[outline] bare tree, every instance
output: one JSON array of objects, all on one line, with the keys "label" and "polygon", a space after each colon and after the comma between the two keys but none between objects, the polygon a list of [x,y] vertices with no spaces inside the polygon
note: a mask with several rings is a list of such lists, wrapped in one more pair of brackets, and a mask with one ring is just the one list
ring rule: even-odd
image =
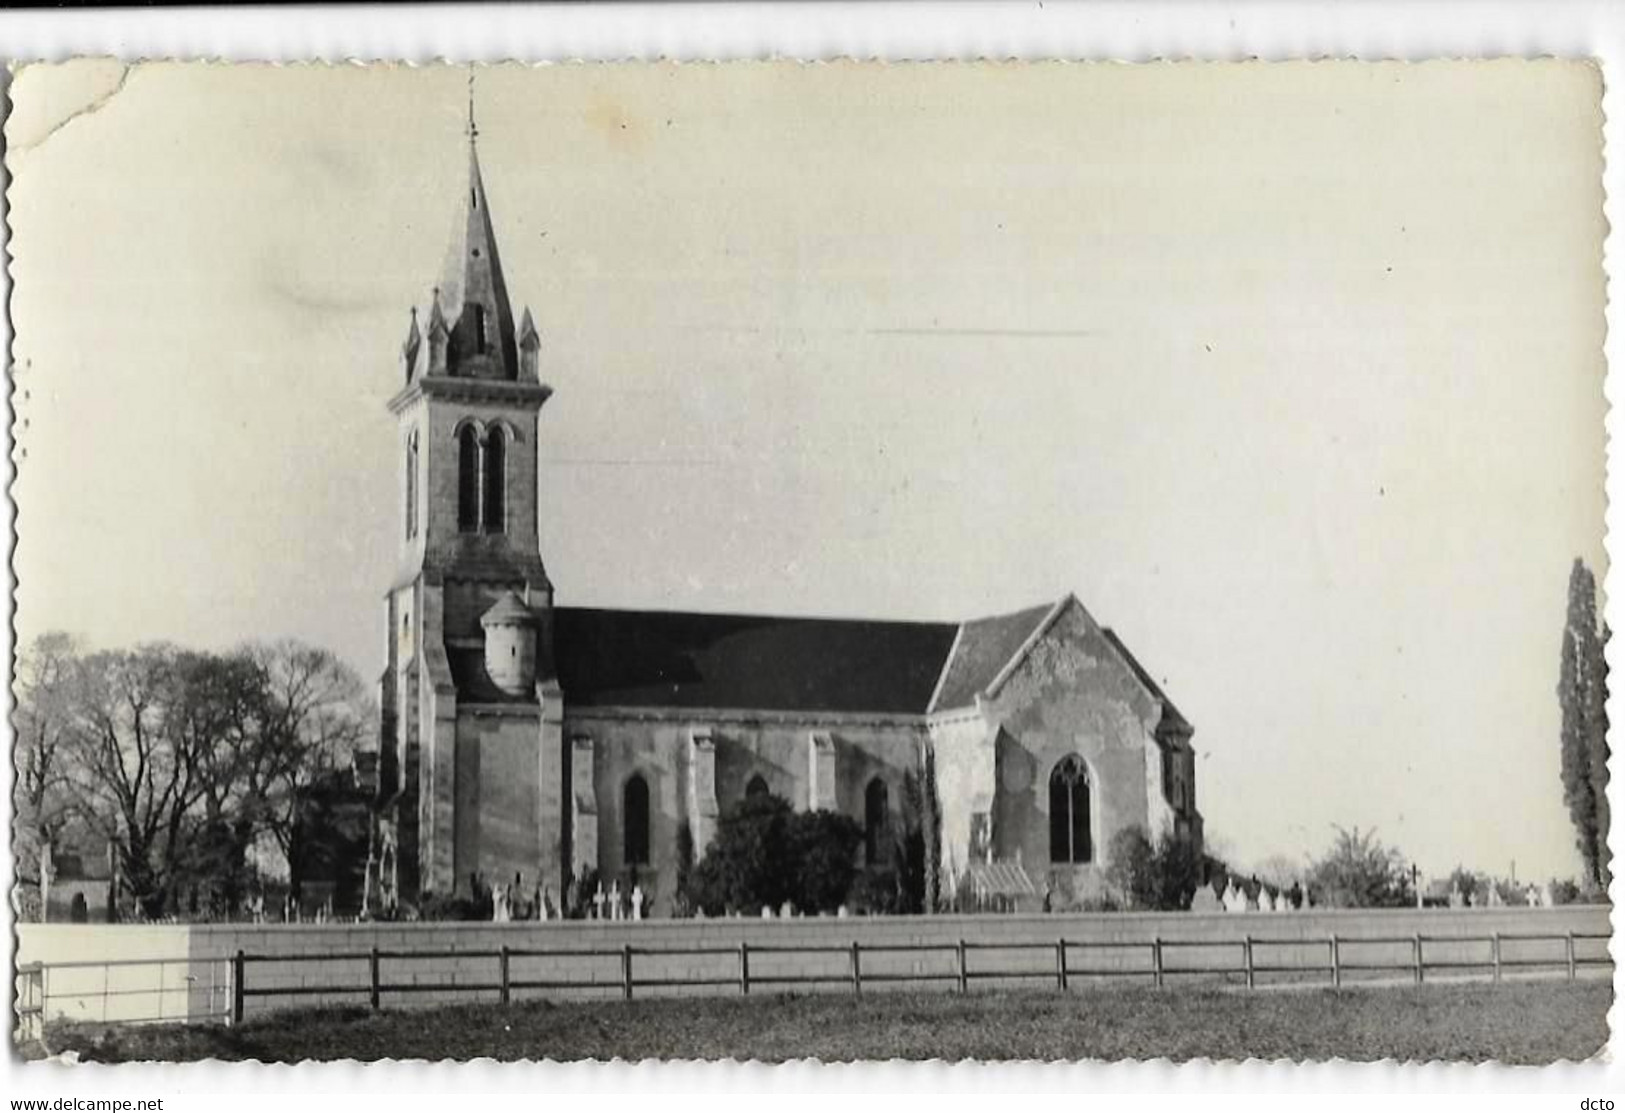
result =
[{"label": "bare tree", "polygon": [[129,651],[102,652],[84,658],[75,670],[71,693],[71,725],[64,740],[75,794],[83,815],[115,848],[123,881],[145,915],[155,918],[171,908],[187,853],[188,817],[201,792],[194,736],[185,726],[183,685],[194,659],[169,645],[148,645]]},{"label": "bare tree", "polygon": [[355,749],[368,735],[372,712],[357,674],[329,651],[290,641],[252,646],[247,650],[263,672],[265,687],[265,713],[260,744],[264,759],[251,770],[262,800],[264,829],[272,835],[288,864],[290,884],[297,888],[301,830],[300,815],[301,800],[321,778],[348,765]]},{"label": "bare tree", "polygon": [[69,688],[79,655],[79,646],[71,634],[52,632],[40,636],[18,657],[15,719],[15,763],[17,778],[14,791],[13,847],[20,880],[29,864],[37,868],[39,913],[43,917],[58,843],[72,816],[72,796],[66,780],[66,764],[63,749],[70,722]]}]

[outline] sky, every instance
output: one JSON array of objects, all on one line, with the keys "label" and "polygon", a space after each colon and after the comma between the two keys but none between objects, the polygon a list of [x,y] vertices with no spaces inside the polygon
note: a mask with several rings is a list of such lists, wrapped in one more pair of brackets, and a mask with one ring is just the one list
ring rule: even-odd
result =
[{"label": "sky", "polygon": [[[1559,780],[1557,670],[1570,562],[1603,566],[1603,312],[1600,78],[1583,63],[1459,64],[570,65],[482,68],[476,81],[481,159],[516,319],[528,304],[542,333],[541,548],[561,604],[952,620],[1022,608],[1072,592],[1125,639],[1196,727],[1199,803],[1216,847],[1242,863],[1321,852],[1338,824],[1372,829],[1433,875],[1460,864],[1533,879],[1578,870]],[[211,648],[289,635],[334,649],[369,678],[383,667],[383,601],[400,533],[393,395],[410,306],[427,302],[466,184],[467,69],[89,64],[24,69],[7,126],[16,368],[18,640],[63,628],[102,648],[162,639]]]}]

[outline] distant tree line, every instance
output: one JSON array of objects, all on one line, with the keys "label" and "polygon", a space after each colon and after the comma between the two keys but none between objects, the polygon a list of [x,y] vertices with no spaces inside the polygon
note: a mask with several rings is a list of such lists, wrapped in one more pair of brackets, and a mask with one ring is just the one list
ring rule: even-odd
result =
[{"label": "distant tree line", "polygon": [[247,645],[225,652],[197,651],[162,643],[88,653],[68,634],[44,634],[19,655],[16,688],[16,815],[13,846],[23,875],[48,871],[53,849],[66,841],[101,843],[110,849],[122,914],[140,918],[235,915],[262,890],[257,862],[270,855],[294,892],[307,871],[334,866],[335,843],[356,841],[356,830],[338,831],[352,752],[368,731],[372,713],[355,672],[328,651],[291,641]]}]

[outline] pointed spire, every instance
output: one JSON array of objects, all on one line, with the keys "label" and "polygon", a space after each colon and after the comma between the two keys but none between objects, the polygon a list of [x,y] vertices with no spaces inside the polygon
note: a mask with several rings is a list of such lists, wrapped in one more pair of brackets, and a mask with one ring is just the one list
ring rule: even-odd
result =
[{"label": "pointed spire", "polygon": [[447,348],[447,371],[450,375],[513,380],[518,376],[518,363],[512,315],[480,167],[473,99],[473,74],[471,70],[468,130],[469,146],[468,186],[447,254],[442,275],[441,290],[450,332]]},{"label": "pointed spire", "polygon": [[538,381],[538,357],[541,341],[528,305],[524,310],[518,334],[519,356],[519,376],[523,381]]},{"label": "pointed spire", "polygon": [[408,333],[402,348],[407,383],[413,379],[422,342],[422,335],[419,328],[417,317],[417,310],[415,306],[411,308],[411,317]]},{"label": "pointed spire", "polygon": [[446,373],[449,332],[441,306],[441,292],[438,286],[433,289],[428,328],[429,350],[428,365],[425,372],[429,375],[440,375]]},{"label": "pointed spire", "polygon": [[[431,310],[429,320],[429,334],[432,339],[438,335],[444,335],[448,330],[445,317],[442,311],[440,286],[433,287],[431,302]],[[416,314],[415,307],[413,311],[414,325]]]}]

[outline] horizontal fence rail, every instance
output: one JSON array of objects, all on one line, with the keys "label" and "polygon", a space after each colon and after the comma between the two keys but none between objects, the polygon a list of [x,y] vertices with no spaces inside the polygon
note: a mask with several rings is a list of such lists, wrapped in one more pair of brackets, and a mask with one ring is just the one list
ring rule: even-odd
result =
[{"label": "horizontal fence rail", "polygon": [[21,961],[16,968],[15,1008],[19,1036],[28,1038],[56,1019],[131,1023],[202,1021],[240,1023],[250,1011],[314,1004],[353,1004],[373,1009],[474,999],[510,1004],[519,999],[690,994],[734,995],[813,991],[851,994],[911,987],[968,993],[979,988],[1051,989],[1062,992],[1115,982],[1161,988],[1215,983],[1251,989],[1296,985],[1415,984],[1465,978],[1487,981],[1578,976],[1612,966],[1606,930],[1439,934],[1375,931],[1196,935],[1184,930],[1114,938],[1080,938],[1059,922],[1056,936],[1003,938],[822,938],[610,941],[514,939],[521,945],[499,946],[488,936],[467,940],[475,946],[369,946],[330,951],[243,946],[181,957],[75,961]]},{"label": "horizontal fence rail", "polygon": [[[743,996],[757,989],[781,990],[798,986],[840,986],[861,997],[866,985],[945,985],[965,994],[977,982],[1045,982],[1062,992],[1087,979],[1135,979],[1160,988],[1180,979],[1217,977],[1255,989],[1267,975],[1290,975],[1340,988],[1351,973],[1389,975],[1420,986],[1430,972],[1455,971],[1487,976],[1498,984],[1508,970],[1538,971],[1575,980],[1581,968],[1613,966],[1610,955],[1577,955],[1576,943],[1609,940],[1607,932],[1568,932],[1559,934],[1331,936],[1320,938],[1248,936],[1238,939],[1153,938],[1146,940],[989,941],[701,945],[409,950],[379,948],[308,955],[236,952],[230,961],[231,1022],[242,1022],[249,999],[324,997],[363,1000],[377,1010],[389,999],[428,993],[487,994],[508,1005],[519,991],[597,991],[632,1000],[640,989],[692,988],[713,991],[726,987]],[[362,978],[323,977],[296,985],[254,980],[255,967],[308,963],[347,965]],[[569,977],[533,977],[516,970],[528,960],[581,960]],[[639,969],[641,962],[675,958],[711,959],[708,972],[665,973]],[[783,958],[824,957],[820,969],[770,969],[763,963]],[[897,955],[932,960],[906,969],[877,969],[864,963]],[[411,964],[456,962],[457,974],[413,972]],[[1550,954],[1507,956],[1506,947],[1561,946]],[[1013,956],[1048,955],[1044,966],[1013,964]],[[1429,956],[1428,948],[1449,944],[1457,957]],[[1481,957],[1459,957],[1461,949],[1481,947]],[[1205,952],[1197,961],[1181,962],[1181,953]],[[1382,960],[1369,955],[1376,947],[1389,949]],[[1212,960],[1219,951],[1234,957],[1228,963]],[[482,973],[468,976],[466,964],[478,964]],[[1118,958],[1116,966],[1097,961],[1107,955]],[[1296,960],[1286,962],[1281,951],[1295,952]]]}]

